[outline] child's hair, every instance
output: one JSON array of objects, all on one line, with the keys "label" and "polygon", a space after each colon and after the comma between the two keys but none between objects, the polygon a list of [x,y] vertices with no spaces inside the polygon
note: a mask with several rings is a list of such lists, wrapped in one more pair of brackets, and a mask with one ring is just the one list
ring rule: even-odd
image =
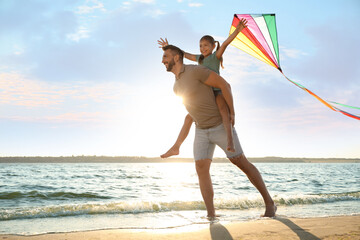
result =
[{"label": "child's hair", "polygon": [[[215,45],[217,43],[216,51],[219,50],[220,46],[220,45],[219,41],[215,41],[213,37],[209,35],[207,35],[203,36],[200,40],[200,41],[204,41],[202,40],[208,41],[211,45]],[[198,61],[199,64],[203,64],[202,63],[204,59],[204,55],[201,54]],[[221,56],[220,63],[222,68],[224,68],[223,65],[223,59]]]}]

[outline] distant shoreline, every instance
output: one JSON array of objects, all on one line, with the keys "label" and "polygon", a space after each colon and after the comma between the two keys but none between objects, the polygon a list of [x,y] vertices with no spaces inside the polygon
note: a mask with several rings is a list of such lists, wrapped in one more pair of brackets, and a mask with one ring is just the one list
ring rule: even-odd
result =
[{"label": "distant shoreline", "polygon": [[[194,162],[193,158],[179,158],[175,157],[164,159],[159,158],[161,157],[150,157],[128,156],[113,156],[115,157],[107,156],[71,156],[49,157],[35,156],[37,157],[28,157],[0,157],[0,163],[161,163],[168,162],[166,163],[185,162]],[[248,157],[249,161],[256,163],[360,163],[360,158],[295,158],[273,157],[254,158]],[[215,163],[227,163],[230,161],[225,158],[216,158],[212,161]]]}]

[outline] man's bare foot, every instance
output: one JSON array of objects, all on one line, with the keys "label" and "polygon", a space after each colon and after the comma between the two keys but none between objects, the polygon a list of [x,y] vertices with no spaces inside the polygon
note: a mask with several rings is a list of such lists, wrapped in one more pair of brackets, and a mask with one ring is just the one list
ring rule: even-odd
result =
[{"label": "man's bare foot", "polygon": [[166,153],[161,155],[160,157],[163,158],[167,158],[171,156],[178,155],[179,153],[179,149],[174,147],[173,147],[169,149]]},{"label": "man's bare foot", "polygon": [[219,217],[222,215],[216,214],[213,216],[208,215],[206,218],[208,220],[213,223],[214,222],[218,222],[219,221]]},{"label": "man's bare foot", "polygon": [[216,223],[220,221],[219,218],[215,217],[207,217],[207,220],[211,223]]},{"label": "man's bare foot", "polygon": [[266,205],[266,209],[264,214],[260,216],[263,217],[271,217],[269,218],[275,217],[275,214],[277,210],[277,206],[275,204],[271,205]]}]

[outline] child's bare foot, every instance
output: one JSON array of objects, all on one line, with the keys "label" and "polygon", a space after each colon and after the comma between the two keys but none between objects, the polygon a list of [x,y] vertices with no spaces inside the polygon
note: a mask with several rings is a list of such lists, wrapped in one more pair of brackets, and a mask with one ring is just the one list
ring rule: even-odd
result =
[{"label": "child's bare foot", "polygon": [[261,217],[275,217],[275,214],[277,210],[277,206],[274,204],[272,205],[266,205],[266,209],[264,215],[261,215]]},{"label": "child's bare foot", "polygon": [[178,155],[179,153],[179,148],[173,147],[171,147],[166,153],[161,155],[160,157],[163,158],[167,158],[171,156]]}]

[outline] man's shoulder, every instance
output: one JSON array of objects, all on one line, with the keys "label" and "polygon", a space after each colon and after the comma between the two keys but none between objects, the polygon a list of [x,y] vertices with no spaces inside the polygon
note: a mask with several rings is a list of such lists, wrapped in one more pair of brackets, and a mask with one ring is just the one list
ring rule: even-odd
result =
[{"label": "man's shoulder", "polygon": [[180,77],[195,79],[201,81],[199,82],[203,82],[207,79],[211,72],[211,70],[206,67],[199,65],[190,64],[188,65],[184,65],[184,75]]}]

